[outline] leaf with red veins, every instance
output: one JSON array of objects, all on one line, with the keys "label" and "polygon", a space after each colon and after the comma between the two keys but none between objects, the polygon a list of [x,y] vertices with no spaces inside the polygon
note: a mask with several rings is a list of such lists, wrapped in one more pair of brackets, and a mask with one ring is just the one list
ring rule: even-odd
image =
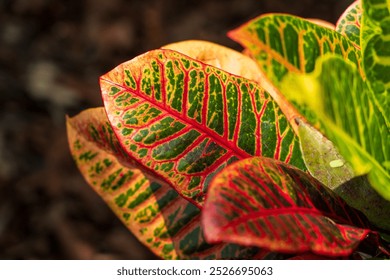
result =
[{"label": "leaf with red veins", "polygon": [[131,159],[147,174],[166,182],[184,197],[199,207],[203,204],[209,183],[216,174],[234,161],[252,156],[264,156],[278,159],[305,170],[297,136],[279,107],[269,94],[255,82],[229,73],[171,50],[155,50],[142,55],[120,65],[102,77],[100,81],[105,108],[111,125],[123,148]]},{"label": "leaf with red veins", "polygon": [[267,252],[256,248],[225,243],[213,244],[208,244],[205,240],[200,220],[200,209],[183,198],[173,189],[165,183],[157,181],[153,178],[146,178],[140,170],[133,168],[129,159],[114,134],[103,108],[93,108],[85,111],[74,117],[67,119],[67,130],[71,153],[80,171],[90,186],[107,204],[128,229],[146,246],[159,257],[165,259],[249,259],[258,255],[267,256]]},{"label": "leaf with red veins", "polygon": [[267,250],[283,253],[300,253],[310,251],[316,254],[331,256],[348,256],[370,232],[366,225],[366,219],[357,211],[350,207],[327,188],[308,174],[286,164],[269,158],[254,157],[237,162],[225,169],[215,177],[211,184],[203,211],[202,218],[206,239],[210,242],[230,242],[245,245],[257,246]]}]

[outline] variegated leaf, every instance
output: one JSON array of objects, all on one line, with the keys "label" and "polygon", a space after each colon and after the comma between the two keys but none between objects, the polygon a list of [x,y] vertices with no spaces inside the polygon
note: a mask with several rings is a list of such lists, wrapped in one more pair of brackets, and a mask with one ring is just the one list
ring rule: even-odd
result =
[{"label": "variegated leaf", "polygon": [[284,76],[289,72],[308,73],[314,70],[315,63],[318,57],[322,56],[327,53],[332,53],[339,54],[358,65],[360,60],[360,54],[350,40],[345,37],[334,30],[316,24],[308,20],[293,16],[278,14],[271,14],[261,16],[250,21],[237,29],[230,31],[228,35],[246,48],[252,57],[256,59],[261,69],[277,88]]},{"label": "variegated leaf", "polygon": [[345,36],[354,43],[356,48],[360,50],[360,38],[361,20],[362,12],[360,0],[357,0],[348,7],[339,19],[336,25],[336,31]]},{"label": "variegated leaf", "polygon": [[[390,180],[389,167],[386,163],[390,162],[390,128],[387,119],[381,114],[380,109],[375,101],[375,97],[361,77],[355,65],[335,56],[330,56],[319,60],[317,69],[313,74],[301,76],[297,75],[292,75],[283,82],[286,83],[285,92],[292,100],[295,96],[300,95],[300,102],[305,102],[313,111],[317,113],[322,122],[321,130],[336,146],[341,154],[354,170],[355,175],[367,175],[370,183],[375,190],[386,199],[390,200]],[[386,211],[381,212],[384,216],[373,215],[366,212],[368,208],[363,205],[368,202],[366,197],[361,197],[362,205],[359,209],[367,215],[373,223],[382,228],[390,230],[390,221]],[[317,90],[313,93],[313,84]],[[386,207],[390,209],[390,202]]]},{"label": "variegated leaf", "polygon": [[206,239],[211,242],[227,241],[245,245],[253,245],[275,251],[291,253],[297,253],[309,251],[318,254],[330,256],[345,256],[350,254],[367,235],[371,231],[366,228],[365,218],[358,212],[347,205],[331,191],[309,175],[295,168],[273,159],[255,157],[237,162],[229,166],[216,176],[211,185],[203,211],[202,220],[205,230]]},{"label": "variegated leaf", "polygon": [[256,62],[247,55],[238,52],[228,48],[210,42],[193,40],[189,40],[170,44],[162,47],[164,49],[169,49],[177,51],[191,57],[196,60],[200,60],[204,63],[220,68],[228,72],[257,82],[263,88],[267,91],[279,106],[281,110],[288,120],[296,133],[298,133],[297,125],[294,121],[295,118],[300,116],[297,110],[287,102],[275,87],[271,84],[260,70]]},{"label": "variegated leaf", "polygon": [[[342,55],[344,58],[353,62],[357,65],[360,65],[360,53],[349,39],[334,30],[312,22],[312,21],[290,15],[276,14],[271,14],[258,17],[252,20],[238,28],[229,32],[228,35],[234,40],[240,43],[246,50],[246,52],[256,60],[260,68],[276,90],[270,91],[273,97],[282,108],[293,106],[298,109],[299,113],[293,111],[292,115],[298,116],[302,119],[304,118],[314,124],[319,124],[315,113],[301,103],[295,102],[286,102],[284,94],[284,90],[281,86],[282,79],[289,73],[308,73],[314,70],[316,60],[327,53],[334,53]],[[294,120],[289,117],[290,122]]]},{"label": "variegated leaf", "polygon": [[[390,2],[387,0],[362,0],[363,13],[362,22],[362,29],[361,40],[363,60],[363,67],[369,86],[374,93],[374,100],[381,113],[383,118],[386,118],[387,123],[389,123],[390,109],[390,24]],[[388,165],[390,169],[390,162],[387,162]]]},{"label": "variegated leaf", "polygon": [[200,210],[183,198],[173,189],[166,184],[155,180],[146,178],[139,170],[129,167],[129,159],[114,134],[103,108],[97,108],[84,111],[78,115],[67,120],[68,136],[71,151],[77,165],[86,180],[90,185],[104,200],[118,217],[137,238],[158,256],[164,259],[239,259],[252,258],[258,254],[259,249],[230,244],[224,244],[210,245],[205,242],[202,228],[200,224]]},{"label": "variegated leaf", "polygon": [[269,94],[254,82],[228,73],[220,69],[207,65],[171,50],[154,50],[122,64],[102,77],[100,81],[104,103],[113,129],[126,152],[138,165],[142,170],[167,182],[183,196],[197,205],[201,206],[210,181],[219,171],[234,161],[255,155],[275,158],[287,162],[300,168],[305,169],[300,150],[298,139],[285,117]]}]

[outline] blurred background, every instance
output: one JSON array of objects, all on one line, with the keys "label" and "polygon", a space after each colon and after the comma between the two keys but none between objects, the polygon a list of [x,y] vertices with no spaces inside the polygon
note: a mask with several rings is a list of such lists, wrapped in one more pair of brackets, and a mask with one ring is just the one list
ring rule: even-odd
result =
[{"label": "blurred background", "polygon": [[167,43],[189,39],[207,40],[240,50],[240,46],[225,36],[226,32],[261,14],[271,12],[283,12],[305,17],[322,19],[335,23],[342,12],[353,0],[150,0],[0,0],[0,259],[151,259],[156,258],[136,240],[85,182],[73,162],[69,152],[65,126],[65,114],[72,116],[83,110],[92,107],[102,106],[98,83],[98,77],[119,64],[151,49],[155,49]]}]

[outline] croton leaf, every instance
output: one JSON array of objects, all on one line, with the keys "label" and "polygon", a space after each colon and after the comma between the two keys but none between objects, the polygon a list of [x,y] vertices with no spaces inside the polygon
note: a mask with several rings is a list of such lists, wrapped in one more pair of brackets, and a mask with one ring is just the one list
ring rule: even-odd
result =
[{"label": "croton leaf", "polygon": [[227,241],[245,245],[253,245],[270,250],[289,253],[298,253],[308,251],[318,254],[332,256],[348,256],[366,236],[370,231],[365,225],[365,217],[349,206],[331,191],[309,175],[291,166],[273,159],[260,157],[255,157],[239,161],[229,166],[217,175],[212,182],[203,211],[202,220],[205,230],[206,239],[211,242]]},{"label": "croton leaf", "polygon": [[114,131],[126,152],[143,171],[166,182],[188,200],[201,207],[210,181],[219,171],[234,161],[255,155],[270,157],[289,163],[301,169],[305,169],[300,150],[298,138],[294,133],[285,117],[270,95],[255,82],[234,75],[171,50],[153,50],[121,65],[100,78],[100,82],[105,108]]},{"label": "croton leaf", "polygon": [[376,224],[380,227],[390,229],[389,222],[388,222],[390,215],[390,202],[379,195],[371,185],[366,175],[362,176],[355,177],[334,189],[334,192],[344,199],[348,204],[356,209],[360,209],[367,217],[372,223]]},{"label": "croton leaf", "polygon": [[[314,124],[319,124],[315,113],[301,103],[293,102],[286,102],[284,97],[279,96],[284,94],[281,84],[282,79],[289,73],[309,73],[314,70],[316,59],[328,53],[334,53],[338,54],[360,66],[360,52],[355,47],[353,42],[333,29],[315,23],[311,20],[308,20],[294,16],[279,14],[271,14],[267,15],[263,15],[252,20],[238,28],[229,32],[229,37],[241,44],[246,49],[246,53],[256,60],[260,68],[267,78],[273,85],[276,90],[270,92],[276,101],[282,100],[278,104],[283,107],[291,107],[291,105],[298,109],[301,117]],[[295,111],[292,115],[298,115]]]},{"label": "croton leaf", "polygon": [[361,20],[362,12],[360,0],[358,0],[351,4],[345,11],[339,19],[336,25],[336,31],[345,36],[354,43],[356,48],[360,50],[360,38]]},{"label": "croton leaf", "polygon": [[329,52],[339,54],[358,65],[360,60],[360,54],[350,40],[345,37],[334,30],[319,25],[307,20],[294,16],[278,14],[271,14],[261,16],[252,20],[240,27],[228,33],[229,37],[238,42],[246,48],[251,56],[256,60],[261,68],[274,85],[278,86],[285,75],[290,72],[308,73],[314,70],[315,64],[317,58]]},{"label": "croton leaf", "polygon": [[297,127],[294,121],[295,118],[301,116],[298,112],[278,91],[273,84],[268,81],[263,72],[261,72],[256,62],[248,56],[231,49],[211,42],[195,40],[188,40],[167,45],[162,47],[164,49],[170,49],[186,55],[196,60],[200,60],[204,63],[220,68],[232,74],[256,81],[258,83],[267,91],[279,106],[281,110],[288,120],[296,133],[298,133]]},{"label": "croton leaf", "polygon": [[[299,102],[305,102],[319,115],[322,122],[321,130],[336,146],[341,154],[352,167],[356,175],[367,175],[369,182],[376,191],[386,199],[390,201],[390,181],[389,168],[386,163],[390,161],[390,129],[388,120],[381,113],[375,101],[375,97],[361,77],[355,65],[339,57],[329,56],[319,60],[315,72],[303,76],[297,75],[292,75],[285,80],[286,85],[284,92],[292,99],[299,94]],[[376,216],[374,223],[383,228],[390,230],[389,216]],[[363,196],[361,202],[370,203]],[[361,211],[366,212],[366,208],[362,207]],[[313,93],[313,84],[317,90]],[[366,216],[374,216],[369,214]]]},{"label": "croton leaf", "polygon": [[[115,136],[103,108],[96,108],[87,110],[72,118],[67,118],[67,129],[71,152],[79,169],[88,183],[102,198],[118,217],[137,238],[159,257],[166,259],[240,259],[251,258],[259,253],[258,249],[230,244],[223,244],[211,245],[206,243],[200,223],[200,210],[183,198],[174,190],[166,184],[144,176],[139,170],[129,167],[129,159]],[[263,258],[267,252],[263,252]]]},{"label": "croton leaf", "polygon": [[[369,86],[374,93],[375,100],[377,105],[384,117],[388,119],[390,115],[390,104],[389,100],[390,88],[390,4],[389,0],[362,0],[363,11],[362,24],[361,45],[362,43],[363,66]],[[390,167],[390,162],[388,164]]]}]

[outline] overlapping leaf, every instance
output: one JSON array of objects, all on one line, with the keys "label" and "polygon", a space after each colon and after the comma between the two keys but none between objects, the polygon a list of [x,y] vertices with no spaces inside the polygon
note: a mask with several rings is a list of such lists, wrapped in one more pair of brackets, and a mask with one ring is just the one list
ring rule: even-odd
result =
[{"label": "overlapping leaf", "polygon": [[354,43],[356,48],[360,50],[360,38],[361,20],[362,12],[360,0],[358,0],[351,4],[345,11],[339,19],[336,25],[336,31],[345,36]]},{"label": "overlapping leaf", "polygon": [[[363,66],[370,89],[374,92],[374,96],[376,104],[383,116],[389,124],[390,108],[390,38],[390,2],[386,0],[362,0],[363,11],[361,39],[363,60]],[[390,167],[390,161],[388,164]]]},{"label": "overlapping leaf", "polygon": [[299,133],[294,119],[300,116],[297,110],[290,104],[285,99],[271,83],[267,79],[264,74],[260,70],[256,62],[248,56],[223,46],[211,42],[195,40],[190,40],[170,44],[162,47],[164,49],[170,49],[179,52],[202,62],[222,69],[227,72],[255,81],[263,88],[267,91],[278,105],[285,116],[296,133]]},{"label": "overlapping leaf", "polygon": [[[289,73],[308,73],[314,70],[316,59],[328,53],[336,53],[353,62],[357,65],[360,65],[360,54],[355,47],[353,42],[344,36],[334,30],[312,22],[312,21],[289,15],[277,14],[270,14],[261,16],[252,20],[240,27],[228,33],[230,37],[240,43],[246,50],[246,52],[256,60],[260,68],[273,85],[276,90],[272,92],[274,99],[278,101],[278,104],[284,108],[293,105],[301,113],[299,114],[312,123],[319,124],[316,115],[308,107],[296,102],[286,101],[281,83],[282,79]],[[292,115],[300,115],[295,112]],[[290,117],[289,121],[294,121]]]},{"label": "overlapping leaf", "polygon": [[271,97],[258,84],[246,79],[235,76],[217,68],[207,65],[171,50],[154,50],[121,65],[102,77],[100,81],[105,106],[112,127],[127,154],[146,172],[167,182],[182,195],[199,206],[203,204],[205,194],[210,181],[219,171],[236,160],[255,155],[275,158],[304,169],[304,165],[300,152],[298,140],[285,117]]},{"label": "overlapping leaf", "polygon": [[261,68],[274,85],[278,86],[285,75],[290,72],[308,73],[314,70],[315,64],[317,58],[327,53],[332,53],[339,54],[346,59],[359,65],[360,55],[350,40],[333,30],[316,24],[308,20],[293,16],[287,15],[270,14],[270,15],[261,16],[230,32],[229,36],[238,42],[246,48],[251,56],[255,58]]},{"label": "overlapping leaf", "polygon": [[255,158],[246,159],[229,166],[215,177],[210,187],[202,218],[206,237],[210,242],[227,241],[245,245],[254,245],[271,250],[293,253],[309,251],[319,254],[333,256],[349,255],[370,231],[366,228],[363,216],[358,212],[347,206],[344,201],[337,197],[328,189],[309,175],[297,169],[283,163],[267,158],[253,157]]},{"label": "overlapping leaf", "polygon": [[[373,94],[361,77],[356,67],[339,57],[330,56],[319,61],[318,66],[313,74],[302,77],[294,75],[284,81],[286,85],[285,93],[292,97],[300,95],[304,103],[314,98],[315,102],[306,103],[321,117],[323,133],[338,147],[339,151],[352,167],[356,175],[367,175],[369,181],[376,191],[386,199],[390,201],[390,177],[386,163],[389,162],[390,152],[390,130],[388,122],[381,113]],[[386,229],[390,229],[389,216],[376,216],[374,222],[379,226]],[[318,89],[313,97],[312,87],[314,83]],[[361,197],[363,204],[366,198]],[[365,207],[362,207],[361,211],[365,211]]]},{"label": "overlapping leaf", "polygon": [[333,190],[354,177],[354,171],[348,162],[342,157],[333,143],[312,126],[305,122],[297,119],[298,127],[298,133],[300,140],[301,148],[306,167],[307,167],[311,175],[326,186]]},{"label": "overlapping leaf", "polygon": [[189,258],[194,259],[234,259],[251,258],[257,254],[258,249],[230,244],[209,245],[205,242],[200,224],[200,210],[183,198],[174,190],[166,184],[152,179],[148,180],[139,170],[129,167],[129,159],[116,138],[106,116],[103,107],[84,111],[77,116],[67,120],[68,136],[72,154],[81,172],[89,184],[104,200],[118,217],[140,241],[150,248],[155,254],[165,259]]},{"label": "overlapping leaf", "polygon": [[190,40],[173,43],[163,46],[162,49],[168,49],[176,51],[186,55],[194,59],[202,62],[206,64],[214,66],[232,74],[252,80],[256,81],[262,85],[262,76],[256,62],[249,57],[232,49],[210,42],[198,40]]}]

